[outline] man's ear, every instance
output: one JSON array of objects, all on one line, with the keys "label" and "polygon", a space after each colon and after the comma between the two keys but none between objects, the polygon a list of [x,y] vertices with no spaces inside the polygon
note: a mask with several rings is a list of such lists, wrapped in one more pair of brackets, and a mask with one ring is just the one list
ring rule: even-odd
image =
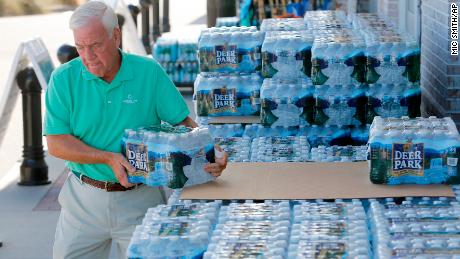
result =
[{"label": "man's ear", "polygon": [[115,27],[113,31],[113,32],[112,36],[115,41],[117,48],[119,48],[121,44],[121,31],[119,27]]}]

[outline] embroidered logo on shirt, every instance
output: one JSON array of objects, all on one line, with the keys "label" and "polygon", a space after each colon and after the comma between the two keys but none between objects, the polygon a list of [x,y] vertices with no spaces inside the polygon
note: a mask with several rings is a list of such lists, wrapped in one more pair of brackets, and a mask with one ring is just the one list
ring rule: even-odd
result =
[{"label": "embroidered logo on shirt", "polygon": [[130,94],[129,93],[125,100],[122,101],[123,103],[128,104],[134,104],[138,102],[138,100],[133,98],[134,97]]}]

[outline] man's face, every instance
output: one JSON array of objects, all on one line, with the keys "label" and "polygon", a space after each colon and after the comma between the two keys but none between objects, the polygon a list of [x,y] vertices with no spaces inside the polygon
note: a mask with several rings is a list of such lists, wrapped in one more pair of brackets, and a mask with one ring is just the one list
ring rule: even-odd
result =
[{"label": "man's face", "polygon": [[98,77],[105,77],[110,76],[114,72],[114,68],[118,67],[117,60],[117,53],[120,42],[120,32],[118,28],[115,28],[112,34],[112,38],[111,39],[101,21],[93,20],[88,23],[88,24],[74,30],[73,33],[77,50],[85,66],[89,72]]}]

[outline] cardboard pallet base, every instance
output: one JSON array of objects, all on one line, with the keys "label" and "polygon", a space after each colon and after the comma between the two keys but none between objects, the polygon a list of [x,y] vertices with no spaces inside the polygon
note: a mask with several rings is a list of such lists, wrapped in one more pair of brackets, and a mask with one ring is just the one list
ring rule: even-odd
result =
[{"label": "cardboard pallet base", "polygon": [[209,119],[209,123],[212,124],[238,124],[236,123],[249,124],[260,123],[260,117],[258,116],[223,116],[221,117],[210,117]]},{"label": "cardboard pallet base", "polygon": [[446,185],[403,185],[393,186],[372,184],[369,179],[369,171],[367,162],[352,162],[348,163],[229,163],[223,174],[215,181],[200,185],[184,188],[181,199],[202,199],[219,200],[242,199],[260,200],[273,199],[332,199],[400,197],[421,197],[425,196],[440,197],[454,197],[451,187]]}]

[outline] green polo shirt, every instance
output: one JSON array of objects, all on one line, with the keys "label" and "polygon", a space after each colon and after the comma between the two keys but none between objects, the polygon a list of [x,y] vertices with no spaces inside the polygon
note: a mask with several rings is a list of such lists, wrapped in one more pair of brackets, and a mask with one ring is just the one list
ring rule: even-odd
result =
[{"label": "green polo shirt", "polygon": [[[181,123],[189,114],[189,110],[182,96],[159,64],[150,58],[137,56],[122,52],[122,60],[120,69],[112,82],[108,83],[90,73],[83,64],[79,57],[57,68],[52,74],[46,93],[46,112],[44,126],[44,135],[51,135],[70,134],[92,147],[102,150],[121,153],[120,141],[125,129],[159,124],[162,120],[172,124]],[[118,182],[110,167],[104,164],[82,164],[68,161],[67,165],[71,170],[79,172],[97,180]]]}]

